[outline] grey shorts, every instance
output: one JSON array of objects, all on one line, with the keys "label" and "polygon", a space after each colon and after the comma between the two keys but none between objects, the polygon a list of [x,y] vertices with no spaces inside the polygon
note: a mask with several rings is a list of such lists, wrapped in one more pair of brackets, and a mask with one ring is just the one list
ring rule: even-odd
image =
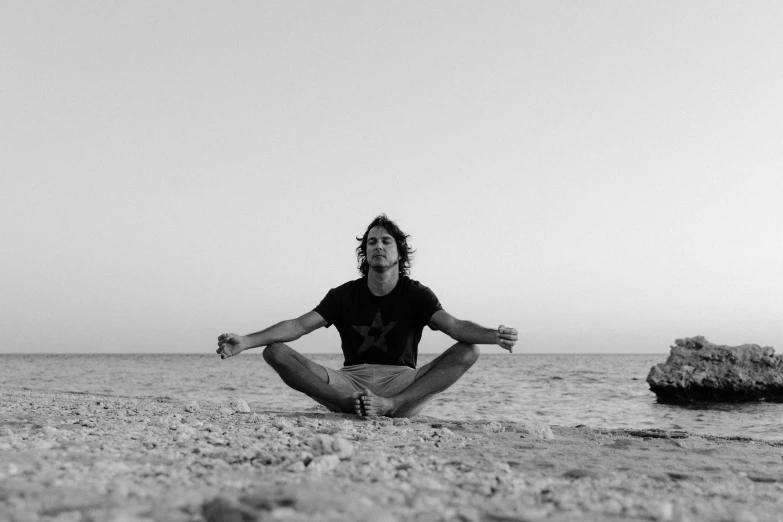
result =
[{"label": "grey shorts", "polygon": [[[421,368],[415,369],[405,366],[399,366],[372,364],[362,364],[345,367],[337,371],[324,367],[328,375],[328,384],[342,394],[347,395],[368,389],[374,394],[383,397],[390,397],[403,391],[413,383]],[[395,411],[393,417],[413,417],[422,411],[435,395],[428,395],[408,403]],[[314,398],[318,402],[332,410],[331,406]]]},{"label": "grey shorts", "polygon": [[419,370],[404,366],[399,366],[375,364],[360,364],[345,367],[339,370],[325,368],[329,377],[328,384],[332,387],[345,394],[350,394],[368,389],[373,393],[382,397],[389,397],[398,393],[410,386],[414,381]]}]

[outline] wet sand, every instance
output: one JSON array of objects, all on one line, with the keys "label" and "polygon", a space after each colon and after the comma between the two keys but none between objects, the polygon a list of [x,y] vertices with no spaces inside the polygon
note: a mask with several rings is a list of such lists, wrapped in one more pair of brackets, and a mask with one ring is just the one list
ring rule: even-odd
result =
[{"label": "wet sand", "polygon": [[412,419],[363,418],[329,413],[319,407],[301,411],[248,411],[241,400],[215,405],[0,388],[0,520],[17,521],[293,521],[599,521],[603,520],[724,521],[742,522],[783,520],[783,443],[689,435],[683,432],[608,430],[587,426],[565,427],[491,421],[443,421],[423,416]]}]

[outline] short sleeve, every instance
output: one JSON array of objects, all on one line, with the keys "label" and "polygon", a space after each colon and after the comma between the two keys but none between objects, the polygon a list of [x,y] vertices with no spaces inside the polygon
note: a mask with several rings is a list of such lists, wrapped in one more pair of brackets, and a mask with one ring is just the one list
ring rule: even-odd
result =
[{"label": "short sleeve", "polygon": [[417,321],[420,325],[428,326],[432,315],[443,308],[434,292],[424,285],[419,284],[418,286],[416,299]]},{"label": "short sleeve", "polygon": [[325,327],[327,328],[339,320],[339,306],[337,294],[337,289],[331,289],[315,308],[314,311],[321,315],[327,323]]}]

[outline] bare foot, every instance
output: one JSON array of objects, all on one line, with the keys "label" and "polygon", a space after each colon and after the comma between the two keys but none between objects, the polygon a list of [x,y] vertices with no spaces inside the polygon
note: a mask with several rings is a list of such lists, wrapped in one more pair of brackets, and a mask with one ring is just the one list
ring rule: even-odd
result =
[{"label": "bare foot", "polygon": [[354,392],[354,393],[341,399],[337,408],[332,410],[347,413],[354,413],[359,416],[364,416],[365,414],[362,409],[361,397],[365,392]]},{"label": "bare foot", "polygon": [[363,408],[361,398],[364,392],[354,392],[351,396],[351,403],[353,412],[358,416],[366,416],[366,413]]},{"label": "bare foot", "polygon": [[391,399],[378,396],[366,389],[361,394],[361,404],[365,415],[370,416],[390,416],[396,407],[394,403]]}]

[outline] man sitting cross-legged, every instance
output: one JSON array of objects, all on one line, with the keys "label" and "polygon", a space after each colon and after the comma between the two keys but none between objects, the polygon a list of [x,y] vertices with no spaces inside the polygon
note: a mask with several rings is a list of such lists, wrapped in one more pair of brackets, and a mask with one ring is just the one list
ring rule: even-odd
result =
[{"label": "man sitting cross-legged", "polygon": [[[358,237],[357,257],[362,277],[332,289],[315,309],[295,319],[284,321],[259,332],[245,336],[230,333],[218,336],[218,353],[224,359],[238,354],[247,349],[264,346],[263,356],[288,386],[307,395],[333,411],[368,416],[411,417],[419,413],[434,395],[445,390],[455,382],[475,363],[479,356],[478,344],[496,344],[511,352],[517,340],[517,330],[500,325],[497,329],[485,328],[471,322],[457,319],[444,310],[431,289],[408,277],[411,253],[406,236],[394,222],[381,214],[370,224],[362,237]],[[313,362],[285,344],[317,329],[335,324],[341,337],[345,363],[341,370],[330,369]],[[445,333],[457,342],[432,361],[416,370],[418,346],[425,325]]]}]

